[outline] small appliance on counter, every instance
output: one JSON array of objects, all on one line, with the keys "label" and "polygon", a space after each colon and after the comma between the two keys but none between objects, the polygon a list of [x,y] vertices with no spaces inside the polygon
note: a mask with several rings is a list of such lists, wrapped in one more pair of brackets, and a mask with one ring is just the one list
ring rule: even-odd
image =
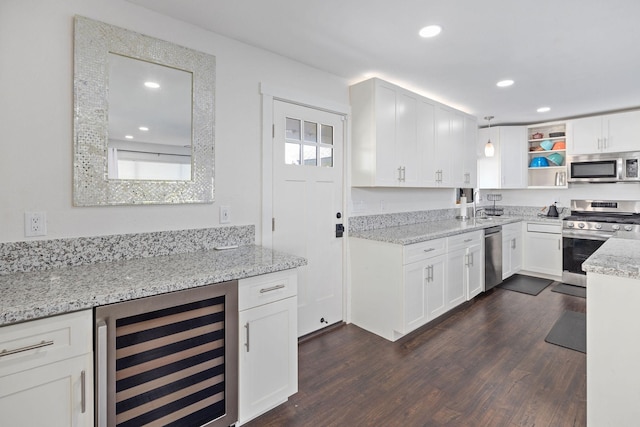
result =
[{"label": "small appliance on counter", "polygon": [[548,217],[559,217],[559,212],[558,212],[556,204],[558,202],[554,202],[554,204],[550,205],[548,209],[547,216]]}]

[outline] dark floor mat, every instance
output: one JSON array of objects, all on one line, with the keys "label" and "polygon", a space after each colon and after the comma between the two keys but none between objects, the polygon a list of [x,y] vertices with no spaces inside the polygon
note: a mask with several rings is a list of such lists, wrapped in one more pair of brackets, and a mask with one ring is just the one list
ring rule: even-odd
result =
[{"label": "dark floor mat", "polygon": [[584,313],[569,311],[565,311],[562,316],[558,319],[545,339],[546,342],[581,352],[586,354],[586,314]]},{"label": "dark floor mat", "polygon": [[584,298],[586,298],[586,289],[585,287],[570,285],[563,283],[557,283],[551,290],[555,292],[564,294]]},{"label": "dark floor mat", "polygon": [[509,290],[536,296],[544,289],[552,283],[552,280],[516,274],[502,282],[498,287]]}]

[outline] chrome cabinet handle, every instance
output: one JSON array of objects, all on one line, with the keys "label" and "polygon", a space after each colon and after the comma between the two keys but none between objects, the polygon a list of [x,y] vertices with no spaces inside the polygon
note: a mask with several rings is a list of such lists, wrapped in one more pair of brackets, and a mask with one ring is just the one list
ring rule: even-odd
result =
[{"label": "chrome cabinet handle", "polygon": [[401,172],[402,168],[400,165],[397,169],[398,173],[398,181],[402,181],[402,176]]},{"label": "chrome cabinet handle", "polygon": [[429,280],[432,281],[433,281],[433,265],[430,265],[429,268]]},{"label": "chrome cabinet handle", "polygon": [[249,352],[250,350],[250,324],[248,321],[245,325],[246,331],[246,343],[245,341],[246,352]]},{"label": "chrome cabinet handle", "polygon": [[54,344],[54,340],[47,341],[43,340],[39,343],[10,350],[4,349],[0,352],[0,357],[3,357],[19,353],[44,347],[49,346]]},{"label": "chrome cabinet handle", "polygon": [[516,240],[514,237],[512,240],[512,249],[516,249]]},{"label": "chrome cabinet handle", "polygon": [[85,413],[86,411],[86,374],[85,370],[82,370],[81,373],[81,413]]},{"label": "chrome cabinet handle", "polygon": [[468,238],[470,239],[465,239],[464,242],[467,243],[472,241],[474,239]]},{"label": "chrome cabinet handle", "polygon": [[405,182],[406,180],[406,167],[403,166],[402,169],[402,181]]},{"label": "chrome cabinet handle", "polygon": [[427,248],[429,249],[424,249],[423,252],[427,253],[435,250],[435,248]]},{"label": "chrome cabinet handle", "polygon": [[281,284],[267,288],[264,288],[260,289],[260,293],[265,293],[273,291],[284,288],[285,286],[284,284]]},{"label": "chrome cabinet handle", "polygon": [[107,427],[107,326],[104,320],[100,320],[97,325],[97,336],[96,340],[97,352],[97,359],[96,367],[97,373],[96,377],[97,383],[96,387],[97,399],[97,427]]}]

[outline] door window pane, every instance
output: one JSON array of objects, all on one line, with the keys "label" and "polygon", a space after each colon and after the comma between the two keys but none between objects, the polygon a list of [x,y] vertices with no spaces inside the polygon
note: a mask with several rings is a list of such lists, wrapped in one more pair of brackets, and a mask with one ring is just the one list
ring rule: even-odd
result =
[{"label": "door window pane", "polygon": [[321,142],[324,144],[333,145],[333,126],[325,125],[321,125]]},{"label": "door window pane", "polygon": [[321,147],[319,148],[320,152],[320,161],[321,159],[320,165],[323,167],[333,167],[333,148]]},{"label": "door window pane", "polygon": [[316,166],[317,164],[317,149],[315,145],[304,145],[303,148],[303,153],[304,165],[309,166]]},{"label": "door window pane", "polygon": [[285,164],[290,165],[300,165],[300,145],[295,143],[290,143],[286,142],[285,145]]},{"label": "door window pane", "polygon": [[291,140],[301,140],[301,121],[297,119],[290,118],[286,118],[286,131],[285,138]]},{"label": "door window pane", "polygon": [[304,136],[304,140],[307,142],[317,142],[317,136],[318,128],[317,123],[314,123],[305,121],[304,124],[304,129],[305,133]]}]

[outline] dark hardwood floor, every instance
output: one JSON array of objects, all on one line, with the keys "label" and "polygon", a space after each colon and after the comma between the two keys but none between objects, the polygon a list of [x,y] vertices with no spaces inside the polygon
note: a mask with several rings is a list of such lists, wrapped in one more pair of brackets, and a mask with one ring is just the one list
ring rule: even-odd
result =
[{"label": "dark hardwood floor", "polygon": [[299,347],[299,392],[283,404],[246,425],[251,427],[264,426],[576,426],[586,426],[586,355],[545,342],[544,338],[565,310],[586,312],[586,299],[552,292],[550,285],[536,297],[497,288],[478,297],[462,309],[433,327],[427,326],[396,342],[392,343],[352,325],[347,325],[302,343]]}]

